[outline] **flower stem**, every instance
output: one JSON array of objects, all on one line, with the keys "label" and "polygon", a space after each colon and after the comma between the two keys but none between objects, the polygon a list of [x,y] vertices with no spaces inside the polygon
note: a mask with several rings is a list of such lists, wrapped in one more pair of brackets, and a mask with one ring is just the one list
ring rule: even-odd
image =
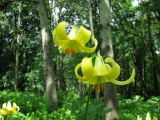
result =
[{"label": "flower stem", "polygon": [[89,84],[88,92],[87,101],[86,100],[86,105],[85,118],[84,120],[87,120],[88,108],[89,103],[90,99],[90,96],[91,88]]}]

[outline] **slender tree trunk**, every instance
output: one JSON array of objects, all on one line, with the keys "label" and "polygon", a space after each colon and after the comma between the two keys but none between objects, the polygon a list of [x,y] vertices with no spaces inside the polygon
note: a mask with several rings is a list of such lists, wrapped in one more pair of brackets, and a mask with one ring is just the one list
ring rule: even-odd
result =
[{"label": "slender tree trunk", "polygon": [[52,111],[56,110],[58,106],[57,94],[56,87],[54,79],[55,75],[53,67],[53,63],[51,58],[51,54],[52,54],[50,50],[49,45],[51,40],[50,39],[50,35],[49,35],[50,33],[48,27],[48,20],[47,13],[43,0],[38,0],[39,3],[38,6],[40,18],[41,27],[42,43],[43,53],[44,69],[44,76],[46,83],[46,89],[48,100],[49,110]]},{"label": "slender tree trunk", "polygon": [[[141,58],[141,62],[139,66],[141,66],[139,68],[140,72],[141,86],[142,90],[142,94],[145,100],[148,98],[147,90],[146,85],[145,69],[145,63],[146,49],[146,45],[144,40],[143,33],[141,33],[141,39],[142,43],[140,51],[137,51],[138,54],[138,52],[142,54],[140,54]],[[138,58],[137,61],[139,61]]]},{"label": "slender tree trunk", "polygon": [[[100,23],[102,28],[99,30],[101,30],[100,32],[100,36],[102,40],[100,46],[102,51],[102,55],[106,56],[107,54],[107,57],[112,57],[114,56],[112,43],[111,30],[110,21],[111,23],[111,11],[110,4],[109,0],[101,0],[100,7]],[[111,83],[107,83],[106,85],[106,89],[104,95],[105,102],[107,106],[107,107],[112,108],[112,111],[107,113],[106,114],[106,120],[112,120],[114,118],[118,118],[118,101],[116,93],[116,89],[115,85],[114,85]]]},{"label": "slender tree trunk", "polygon": [[[126,64],[126,59],[124,58],[122,58],[122,66],[124,69],[121,73],[121,78],[119,79],[124,78],[126,77],[125,72],[126,68],[125,70],[126,66],[125,62]],[[128,97],[127,94],[127,87],[126,86],[122,86],[121,88],[123,91],[124,97],[127,98]],[[122,53],[123,57],[125,55],[125,51],[126,50],[122,49]]]},{"label": "slender tree trunk", "polygon": [[57,85],[59,90],[61,90],[65,91],[66,89],[66,83],[64,75],[63,66],[63,56],[61,55],[57,55],[56,60],[56,70],[55,74],[56,72]]},{"label": "slender tree trunk", "polygon": [[[94,29],[93,18],[92,9],[91,0],[87,0],[88,2],[89,16],[89,21],[90,27],[92,34],[93,38],[94,36]],[[95,90],[95,93],[92,94],[94,94],[96,99],[99,99],[100,97],[100,92]],[[92,41],[91,42],[92,44]]]},{"label": "slender tree trunk", "polygon": [[91,0],[86,0],[88,1],[89,11],[89,20],[90,28],[92,32],[93,37],[94,35],[94,27],[93,20],[92,9]]},{"label": "slender tree trunk", "polygon": [[[58,23],[59,17],[59,12],[57,11],[56,4],[57,1],[55,0],[51,0],[51,22],[53,26],[54,24],[54,26]],[[55,10],[55,8],[56,8],[56,9]],[[58,7],[58,9],[59,9],[59,8]]]},{"label": "slender tree trunk", "polygon": [[[147,99],[148,97],[147,89],[146,86],[146,82],[145,67],[146,51],[146,42],[144,41],[145,37],[145,35],[144,31],[140,31],[140,36],[135,34],[137,31],[137,29],[142,28],[143,28],[144,24],[143,26],[143,21],[141,21],[141,26],[137,26],[135,23],[135,27],[133,24],[132,27],[134,31],[133,36],[134,36],[131,42],[132,42],[133,50],[133,56],[132,58],[134,63],[136,67],[137,72],[138,70],[137,75],[138,81],[135,81],[134,89],[137,89],[137,82],[140,81],[140,91],[139,91],[142,96],[143,94],[144,99]],[[140,42],[135,42],[138,41]]]},{"label": "slender tree trunk", "polygon": [[[17,90],[18,89],[19,77],[19,48],[21,39],[21,35],[19,31],[17,35],[16,41],[16,45],[15,58],[15,80],[14,89]],[[18,10],[18,15],[17,28],[18,32],[20,29],[21,23],[21,7],[22,3],[20,2],[19,1]]]},{"label": "slender tree trunk", "polygon": [[147,20],[148,24],[148,39],[149,37],[148,43],[152,58],[153,70],[154,83],[155,93],[156,95],[160,95],[160,88],[159,90],[160,86],[160,79],[158,75],[159,70],[158,72],[158,66],[157,57],[155,53],[154,44],[154,40],[152,40],[151,30],[150,26],[151,28],[151,22],[150,15],[148,15],[147,18],[148,22]]}]

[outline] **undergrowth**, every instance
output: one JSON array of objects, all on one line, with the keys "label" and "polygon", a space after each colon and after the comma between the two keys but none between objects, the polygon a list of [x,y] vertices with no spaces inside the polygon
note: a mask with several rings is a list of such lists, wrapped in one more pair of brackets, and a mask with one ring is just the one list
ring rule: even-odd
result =
[{"label": "undergrowth", "polygon": [[[87,97],[83,97],[77,94],[76,95],[74,91],[69,91],[64,93],[60,93],[58,98],[59,102],[59,108],[57,111],[50,113],[47,110],[47,104],[46,97],[43,95],[38,95],[33,93],[27,92],[17,92],[5,91],[1,91],[0,94],[0,105],[8,101],[10,101],[14,102],[20,107],[20,111],[12,116],[6,118],[5,120],[85,120],[86,112],[86,101]],[[147,112],[150,112],[151,116],[156,116],[159,120],[160,118],[160,97],[152,97],[146,101],[141,97],[139,96],[135,96],[131,99],[127,99],[119,98],[120,119],[121,120],[136,120],[136,119],[138,115],[142,117],[143,118],[145,118]],[[87,114],[87,120],[104,120],[105,118],[105,113],[111,111],[111,109],[106,108],[102,101],[95,101],[94,99],[90,99]]]}]

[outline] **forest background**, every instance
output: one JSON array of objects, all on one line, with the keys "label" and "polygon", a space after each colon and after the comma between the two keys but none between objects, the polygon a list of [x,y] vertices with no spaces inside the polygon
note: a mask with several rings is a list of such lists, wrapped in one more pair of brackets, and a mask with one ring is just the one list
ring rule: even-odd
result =
[{"label": "forest background", "polygon": [[[86,103],[88,96],[88,85],[79,82],[75,77],[74,72],[74,68],[76,64],[81,62],[82,58],[91,55],[84,53],[77,54],[74,56],[68,56],[59,51],[53,42],[53,38],[51,33],[57,24],[62,21],[65,21],[72,24],[82,25],[93,32],[99,43],[98,47],[102,52],[104,57],[105,55],[102,46],[103,40],[101,34],[101,30],[103,26],[101,22],[103,15],[100,15],[102,8],[103,10],[101,3],[109,0],[55,0],[33,0],[29,1],[25,0],[1,0],[0,3],[0,91],[1,89],[0,99],[2,98],[1,104],[10,100],[15,102],[21,107],[21,112],[17,115],[25,118],[26,119],[36,119],[41,118],[43,119],[72,120],[84,117],[84,119],[92,120],[97,119],[103,119],[106,112],[111,112],[101,98],[95,101],[94,88],[90,94],[91,99],[88,107],[88,111],[86,116]],[[133,65],[136,70],[135,82],[125,86],[116,86],[116,94],[119,99],[119,115],[122,120],[136,119],[138,115],[145,117],[148,111],[154,116],[160,119],[160,73],[160,6],[160,0],[112,0],[110,3],[110,23],[112,40],[111,44],[113,48],[114,56],[115,61],[121,66],[121,74],[119,78],[120,81],[127,79],[130,75]],[[48,83],[45,79],[47,75],[44,63],[52,68],[53,77],[52,86],[52,91],[51,94],[47,88]],[[46,24],[50,39],[47,43],[47,49],[43,48],[43,41],[41,37],[42,24]],[[57,96],[46,101],[45,96],[50,97],[53,93]],[[44,12],[47,16],[43,19],[40,14]],[[48,61],[45,61],[44,54],[48,55]],[[46,105],[47,102],[50,107],[48,112]],[[137,105],[134,110],[132,108]],[[103,107],[105,109],[100,112]],[[29,100],[26,104],[26,99]]]}]

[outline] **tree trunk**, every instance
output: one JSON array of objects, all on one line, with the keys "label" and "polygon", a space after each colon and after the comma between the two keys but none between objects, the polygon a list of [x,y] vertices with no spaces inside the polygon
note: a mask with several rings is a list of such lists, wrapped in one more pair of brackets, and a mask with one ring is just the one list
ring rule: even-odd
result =
[{"label": "tree trunk", "polygon": [[[140,82],[140,91],[139,91],[142,96],[143,94],[143,96],[145,100],[149,97],[148,96],[146,85],[146,82],[147,78],[146,80],[145,69],[146,53],[147,48],[146,50],[146,43],[144,39],[145,39],[145,32],[143,31],[138,31],[139,32],[141,33],[137,35],[137,29],[142,28],[144,27],[143,22],[143,20],[139,21],[138,21],[137,25],[135,24],[134,26],[132,23],[132,27],[134,31],[132,41],[131,41],[133,48],[133,54],[132,58],[134,63],[136,67],[138,81],[135,81],[134,89],[136,90],[137,88],[137,84],[139,80]],[[140,23],[140,27],[139,25]]]},{"label": "tree trunk", "polygon": [[48,20],[47,13],[43,0],[38,0],[39,2],[38,6],[40,18],[41,28],[42,43],[43,53],[44,69],[44,76],[46,83],[46,89],[48,100],[48,105],[49,111],[53,111],[57,109],[58,105],[57,94],[56,87],[54,79],[55,74],[54,72],[53,65],[51,57],[51,52],[49,47],[50,41],[50,35],[49,35],[50,33],[48,27]]},{"label": "tree trunk", "polygon": [[66,89],[66,81],[64,76],[63,65],[63,57],[60,53],[60,55],[57,55],[56,58],[56,72],[55,70],[56,76],[57,86],[58,90],[62,90],[65,91]]},{"label": "tree trunk", "polygon": [[[51,21],[52,25],[56,26],[57,22],[58,24],[59,17],[59,13],[56,7],[56,2],[58,1],[54,0],[51,0]],[[58,7],[58,9],[59,9],[59,8]]]},{"label": "tree trunk", "polygon": [[[18,32],[16,40],[16,44],[15,57],[15,80],[14,89],[17,90],[18,89],[19,79],[19,49],[21,38],[20,32]],[[18,10],[18,19],[17,23],[18,21],[17,26],[17,30],[19,31],[20,30],[21,22],[21,7],[22,3],[20,2],[19,1]]]},{"label": "tree trunk", "polygon": [[87,0],[88,2],[89,9],[88,7],[89,11],[89,20],[90,28],[92,32],[93,38],[94,36],[94,27],[93,20],[92,9],[91,0]]},{"label": "tree trunk", "polygon": [[[91,0],[87,0],[88,2],[89,16],[89,21],[90,29],[92,33],[93,38],[94,36],[94,27],[93,20],[92,9]],[[100,97],[100,92],[95,90],[93,94],[94,94],[96,99],[98,100]],[[93,43],[92,40],[91,43]],[[96,85],[95,84],[95,86],[96,86]]]},{"label": "tree trunk", "polygon": [[152,40],[151,30],[150,26],[151,28],[151,22],[150,15],[147,16],[148,28],[148,39],[149,37],[148,43],[149,49],[151,53],[152,59],[153,71],[154,83],[155,93],[156,95],[160,95],[160,88],[159,90],[160,86],[160,79],[158,73],[159,73],[158,68],[157,55],[156,57],[154,46],[154,40]]},{"label": "tree trunk", "polygon": [[[101,0],[100,7],[100,23],[102,28],[99,30],[101,30],[100,32],[100,36],[102,40],[100,45],[102,52],[102,54],[105,58],[106,56],[108,57],[112,57],[114,56],[112,43],[111,30],[110,21],[111,23],[111,10],[109,0]],[[112,111],[107,113],[106,114],[106,120],[112,120],[114,118],[118,118],[118,101],[116,93],[116,89],[115,85],[114,85],[111,83],[107,83],[106,85],[106,89],[104,95],[105,102],[107,106],[107,107],[112,108]]]}]

